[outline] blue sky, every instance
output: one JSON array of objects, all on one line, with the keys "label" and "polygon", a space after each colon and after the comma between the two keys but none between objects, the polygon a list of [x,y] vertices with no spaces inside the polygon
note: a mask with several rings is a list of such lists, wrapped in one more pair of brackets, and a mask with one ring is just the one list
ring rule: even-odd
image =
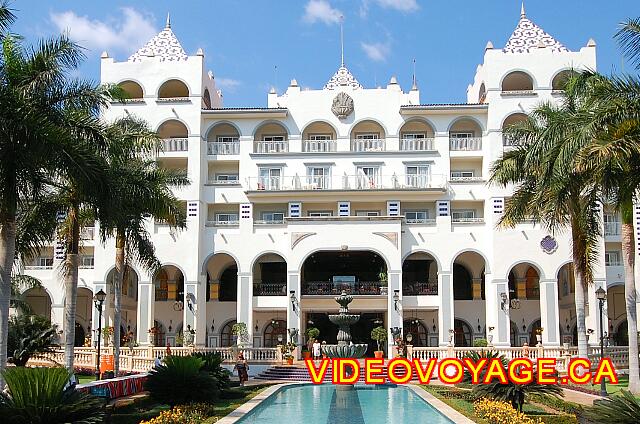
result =
[{"label": "blue sky", "polygon": [[[457,102],[466,100],[466,87],[472,80],[477,64],[481,62],[486,42],[491,40],[496,48],[503,47],[518,22],[520,11],[520,0],[245,0],[181,0],[96,1],[76,0],[14,0],[12,4],[19,18],[12,31],[26,36],[28,41],[50,36],[68,28],[73,38],[87,48],[87,60],[80,70],[81,76],[95,80],[99,79],[99,55],[104,49],[117,60],[124,60],[164,26],[167,12],[171,13],[172,28],[188,54],[194,54],[199,47],[204,48],[208,69],[212,70],[225,95],[225,106],[265,106],[268,88],[273,84],[283,91],[293,77],[304,87],[321,88],[340,64],[340,42],[339,17],[344,16],[345,46],[345,62],[357,79],[367,87],[385,84],[395,74],[404,90],[411,86],[412,60],[416,60],[417,76],[423,103]],[[598,45],[598,69],[606,73],[625,67],[612,37],[619,23],[629,17],[640,16],[640,2],[636,0],[570,0],[530,0],[525,3],[527,16],[571,50],[577,50],[593,37]]]}]

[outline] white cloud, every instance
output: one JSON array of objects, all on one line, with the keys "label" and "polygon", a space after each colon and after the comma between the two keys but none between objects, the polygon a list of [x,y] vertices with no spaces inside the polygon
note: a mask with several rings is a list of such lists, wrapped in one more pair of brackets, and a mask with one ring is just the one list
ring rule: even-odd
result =
[{"label": "white cloud", "polygon": [[371,60],[381,62],[385,61],[387,57],[390,52],[390,43],[366,43],[362,42],[361,46],[365,53]]},{"label": "white cloud", "polygon": [[305,13],[302,19],[309,23],[322,22],[329,25],[338,23],[343,15],[341,11],[332,7],[327,0],[310,0],[305,7]]},{"label": "white cloud", "polygon": [[225,89],[226,90],[230,92],[234,92],[242,83],[241,81],[235,79],[229,78],[220,77],[216,77],[215,80],[217,88]]},{"label": "white cloud", "polygon": [[80,16],[71,10],[62,12],[50,12],[50,21],[61,31],[68,31],[72,39],[86,48],[96,51],[112,51],[130,53],[141,47],[158,32],[155,27],[151,18],[130,7],[125,7],[121,10],[121,17],[111,17],[103,21],[96,19],[91,19],[87,16]]},{"label": "white cloud", "polygon": [[362,2],[359,10],[359,14],[363,19],[367,16],[369,8],[370,3],[377,3],[380,7],[388,9],[392,9],[403,12],[409,12],[418,10],[419,6],[416,0],[362,0]]}]

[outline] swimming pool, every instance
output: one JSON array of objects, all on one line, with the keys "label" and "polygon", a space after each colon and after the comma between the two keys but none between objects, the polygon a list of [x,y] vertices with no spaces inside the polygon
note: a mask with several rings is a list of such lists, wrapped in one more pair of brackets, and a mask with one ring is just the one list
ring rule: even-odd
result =
[{"label": "swimming pool", "polygon": [[347,390],[328,384],[321,385],[297,385],[283,387],[271,395],[241,419],[237,423],[278,423],[289,424],[299,422],[307,424],[370,424],[423,422],[437,424],[449,424],[454,423],[407,387],[386,385],[374,386],[356,385],[354,390]]}]

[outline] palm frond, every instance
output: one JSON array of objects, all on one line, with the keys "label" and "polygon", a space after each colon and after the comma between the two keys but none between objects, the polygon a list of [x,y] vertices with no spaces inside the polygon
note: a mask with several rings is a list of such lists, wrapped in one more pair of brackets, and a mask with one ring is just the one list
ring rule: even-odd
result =
[{"label": "palm frond", "polygon": [[632,64],[636,65],[636,68],[640,68],[640,17],[634,19],[630,19],[622,23],[618,31],[615,36],[624,54]]}]

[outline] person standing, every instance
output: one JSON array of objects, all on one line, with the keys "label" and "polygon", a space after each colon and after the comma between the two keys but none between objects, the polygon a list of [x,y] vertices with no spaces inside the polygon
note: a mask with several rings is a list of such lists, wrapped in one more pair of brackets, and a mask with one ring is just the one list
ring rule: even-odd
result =
[{"label": "person standing", "polygon": [[247,362],[244,357],[243,353],[239,353],[238,358],[234,367],[235,370],[237,370],[240,384],[240,386],[244,386],[244,382],[248,381],[248,371],[249,367]]},{"label": "person standing", "polygon": [[319,341],[318,340],[314,340],[312,347],[313,356],[314,360],[318,360],[321,359],[321,345]]}]

